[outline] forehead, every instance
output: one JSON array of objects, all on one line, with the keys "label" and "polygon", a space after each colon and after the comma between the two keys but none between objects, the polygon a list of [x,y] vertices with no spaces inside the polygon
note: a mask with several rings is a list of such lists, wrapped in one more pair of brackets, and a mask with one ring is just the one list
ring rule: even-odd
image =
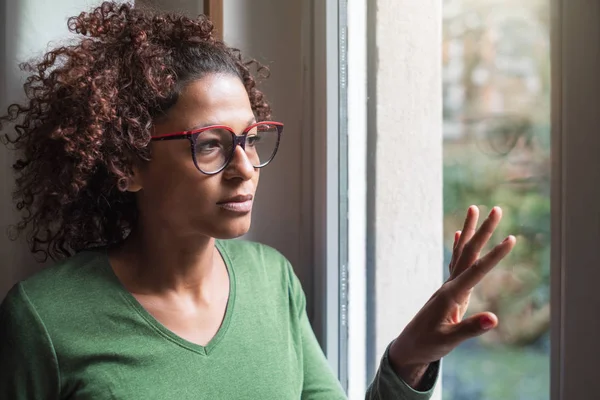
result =
[{"label": "forehead", "polygon": [[171,114],[181,121],[186,123],[186,128],[195,125],[207,123],[213,123],[235,125],[245,125],[253,116],[251,105],[246,89],[239,77],[229,74],[209,74],[202,78],[189,83],[182,91],[178,100],[171,110]]}]

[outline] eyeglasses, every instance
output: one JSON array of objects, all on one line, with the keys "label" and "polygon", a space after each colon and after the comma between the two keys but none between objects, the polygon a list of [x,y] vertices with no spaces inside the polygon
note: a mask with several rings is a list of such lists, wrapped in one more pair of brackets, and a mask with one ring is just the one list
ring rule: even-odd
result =
[{"label": "eyeglasses", "polygon": [[244,150],[250,162],[254,168],[262,168],[272,161],[277,151],[283,129],[283,123],[268,121],[264,121],[250,125],[241,135],[237,136],[230,127],[223,125],[216,125],[204,127],[196,130],[180,132],[156,136],[150,140],[159,141],[185,139],[189,140],[191,147],[192,158],[197,169],[201,172],[208,175],[214,175],[224,170],[231,161],[238,145]]}]

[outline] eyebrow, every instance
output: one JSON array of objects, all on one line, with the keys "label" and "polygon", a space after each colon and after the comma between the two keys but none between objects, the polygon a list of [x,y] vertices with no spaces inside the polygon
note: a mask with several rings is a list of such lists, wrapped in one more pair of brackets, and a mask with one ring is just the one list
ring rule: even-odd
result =
[{"label": "eyebrow", "polygon": [[[208,122],[210,123],[205,123],[194,126],[192,128],[185,130],[189,132],[211,126],[220,125],[228,126],[229,125],[220,123],[212,122]],[[248,126],[249,126],[257,122],[255,117],[253,117],[248,120],[247,125]]]}]

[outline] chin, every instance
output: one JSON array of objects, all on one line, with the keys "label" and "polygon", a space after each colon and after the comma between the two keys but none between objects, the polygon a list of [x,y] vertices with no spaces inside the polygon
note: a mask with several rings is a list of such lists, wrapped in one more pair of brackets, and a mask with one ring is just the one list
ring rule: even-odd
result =
[{"label": "chin", "polygon": [[251,223],[250,213],[248,216],[240,219],[236,221],[223,221],[223,225],[216,228],[214,233],[212,236],[217,239],[233,239],[238,238],[248,233]]}]

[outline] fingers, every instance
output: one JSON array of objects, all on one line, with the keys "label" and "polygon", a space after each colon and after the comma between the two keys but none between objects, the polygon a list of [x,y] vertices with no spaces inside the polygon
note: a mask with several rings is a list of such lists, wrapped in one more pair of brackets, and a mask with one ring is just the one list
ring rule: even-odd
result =
[{"label": "fingers", "polygon": [[479,211],[478,207],[473,205],[468,208],[467,214],[461,234],[456,246],[455,250],[460,254],[462,250],[465,245],[473,236],[476,230],[477,225],[479,216]]},{"label": "fingers", "polygon": [[461,236],[461,232],[460,230],[455,232],[454,236],[453,249],[451,260],[449,264],[449,270],[451,275],[453,272],[456,261],[459,257],[459,253],[456,252],[456,247],[457,249],[458,242]]},{"label": "fingers", "polygon": [[498,318],[493,313],[485,312],[470,317],[455,325],[451,326],[448,335],[449,342],[456,345],[466,340],[480,335],[489,331],[490,330],[495,328],[498,324]]},{"label": "fingers", "polygon": [[461,274],[455,278],[454,283],[458,291],[464,292],[469,290],[476,286],[485,276],[488,272],[494,268],[504,257],[510,253],[516,243],[516,238],[513,236],[509,236],[501,243],[496,246],[488,253],[483,257],[474,263]]},{"label": "fingers", "polygon": [[490,213],[479,229],[474,233],[468,242],[464,246],[455,266],[455,275],[458,276],[471,266],[477,259],[481,251],[493,234],[502,217],[502,210],[498,207],[493,207]]},{"label": "fingers", "polygon": [[455,233],[455,240],[451,262],[449,266],[451,276],[451,280],[454,275],[455,268],[465,245],[475,233],[479,216],[479,210],[477,206],[473,205],[468,208],[462,231],[459,231],[458,239]]},{"label": "fingers", "polygon": [[461,231],[460,230],[455,232],[453,246],[453,250],[456,249],[457,245],[461,235]]}]

